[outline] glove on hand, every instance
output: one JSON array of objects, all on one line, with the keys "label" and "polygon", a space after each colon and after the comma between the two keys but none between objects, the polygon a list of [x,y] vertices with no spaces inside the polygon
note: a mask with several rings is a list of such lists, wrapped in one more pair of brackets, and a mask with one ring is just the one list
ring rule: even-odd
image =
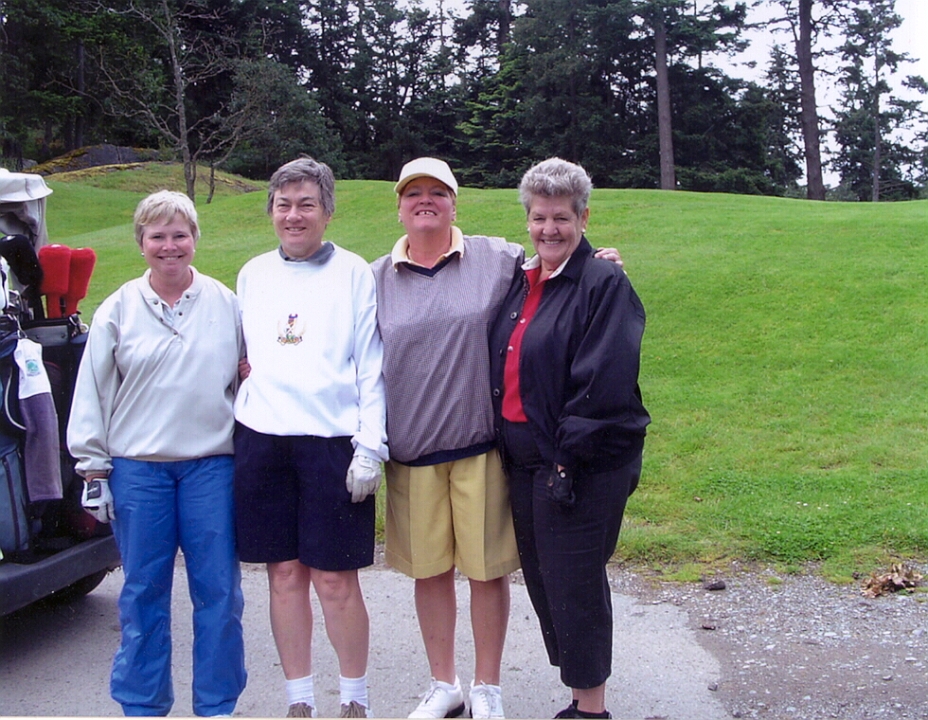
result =
[{"label": "glove on hand", "polygon": [[364,455],[357,454],[353,458],[349,467],[346,480],[346,487],[351,496],[353,503],[359,503],[377,491],[380,485],[382,472],[380,462]]},{"label": "glove on hand", "polygon": [[546,483],[547,496],[552,501],[559,504],[562,508],[567,509],[571,508],[575,502],[575,495],[573,489],[573,478],[566,468],[559,469],[555,466],[550,471]]},{"label": "glove on hand", "polygon": [[97,478],[84,483],[82,495],[82,503],[83,509],[98,521],[104,523],[108,523],[115,518],[113,496],[109,487],[108,478]]}]

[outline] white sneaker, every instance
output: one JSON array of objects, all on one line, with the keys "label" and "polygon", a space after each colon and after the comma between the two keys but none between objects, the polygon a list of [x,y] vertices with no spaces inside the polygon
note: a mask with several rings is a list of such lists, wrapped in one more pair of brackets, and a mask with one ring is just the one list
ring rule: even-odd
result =
[{"label": "white sneaker", "polygon": [[504,714],[500,687],[483,683],[475,685],[472,681],[469,695],[470,707],[470,717],[475,718],[505,718]]},{"label": "white sneaker", "polygon": [[465,710],[463,691],[457,676],[453,685],[437,680],[433,678],[429,689],[418,706],[408,717],[413,718],[458,718]]}]

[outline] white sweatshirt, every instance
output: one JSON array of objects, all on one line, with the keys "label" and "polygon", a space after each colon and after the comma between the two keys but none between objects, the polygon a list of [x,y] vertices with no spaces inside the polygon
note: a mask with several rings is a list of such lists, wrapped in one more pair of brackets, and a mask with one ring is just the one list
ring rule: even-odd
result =
[{"label": "white sweatshirt", "polygon": [[242,384],[235,402],[235,418],[257,432],[273,435],[300,435],[324,437],[350,436],[357,451],[376,459],[387,460],[384,387],[381,371],[383,349],[376,323],[376,293],[373,275],[366,261],[355,254],[333,245],[333,251],[324,252],[324,262],[284,260],[278,248],[248,261],[238,275],[237,293],[242,310],[243,328],[251,374]]}]

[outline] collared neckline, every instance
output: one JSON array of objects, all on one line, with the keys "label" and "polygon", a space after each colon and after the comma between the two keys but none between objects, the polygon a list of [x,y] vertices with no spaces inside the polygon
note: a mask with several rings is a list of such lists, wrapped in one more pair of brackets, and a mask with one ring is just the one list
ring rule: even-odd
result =
[{"label": "collared neckline", "polygon": [[335,252],[335,247],[330,241],[325,241],[318,250],[307,258],[290,258],[284,252],[282,246],[277,247],[281,258],[286,262],[291,263],[309,263],[318,265],[322,265],[328,262]]},{"label": "collared neckline", "polygon": [[[391,261],[395,269],[399,264],[406,264],[424,267],[410,258],[408,252],[409,245],[407,235],[403,235],[396,243],[393,248],[391,254]],[[451,226],[451,246],[448,251],[440,256],[436,261],[436,265],[440,264],[456,253],[463,257],[464,249],[463,232],[456,226]]]},{"label": "collared neckline", "polygon": [[[192,279],[191,283],[182,293],[179,299],[195,296],[200,292],[203,282],[200,274],[191,264],[189,268],[192,273]],[[151,286],[150,277],[152,272],[149,267],[144,273],[142,277],[141,290],[144,297],[149,301],[157,300],[163,304],[163,300]]]},{"label": "collared neckline", "polygon": [[[592,247],[584,236],[581,236],[580,242],[571,255],[566,258],[545,280],[550,280],[562,274],[572,279],[576,280],[579,276],[579,272],[577,269],[587,256],[593,255],[593,251]],[[536,254],[524,263],[521,267],[524,272],[541,266],[541,258]],[[576,262],[572,262],[576,256]]]}]

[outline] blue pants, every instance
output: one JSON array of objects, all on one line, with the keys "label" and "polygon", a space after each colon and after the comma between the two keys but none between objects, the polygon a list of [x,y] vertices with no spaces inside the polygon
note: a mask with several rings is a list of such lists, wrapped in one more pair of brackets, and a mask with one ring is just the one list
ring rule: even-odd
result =
[{"label": "blue pants", "polygon": [[114,458],[110,481],[116,516],[112,526],[122,558],[125,582],[118,601],[123,639],[114,659],[111,680],[111,694],[127,716],[166,716],[175,702],[171,677],[171,596],[175,557],[179,548],[183,551],[193,609],[193,710],[197,716],[231,714],[246,683],[242,625],[243,599],[240,570],[234,540],[232,455],[177,462],[147,462]]}]

